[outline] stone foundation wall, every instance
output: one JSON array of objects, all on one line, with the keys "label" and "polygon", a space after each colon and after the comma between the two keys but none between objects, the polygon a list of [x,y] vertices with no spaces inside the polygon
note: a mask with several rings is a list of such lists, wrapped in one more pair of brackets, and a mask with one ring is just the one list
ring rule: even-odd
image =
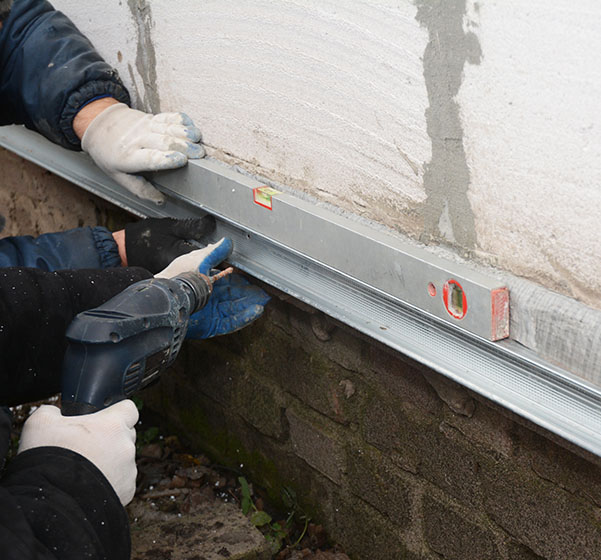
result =
[{"label": "stone foundation wall", "polygon": [[[356,559],[460,560],[483,559],[596,559],[601,557],[601,462],[459,386],[287,297],[275,294],[263,318],[242,332],[208,341],[186,343],[176,365],[156,387],[142,394],[145,405],[160,412],[192,445],[211,454],[215,460],[240,470],[278,501],[283,486],[293,487],[302,506]],[[96,223],[120,228],[127,216],[89,194],[0,149],[0,211],[8,220],[3,234],[34,234]]]},{"label": "stone foundation wall", "polygon": [[234,335],[184,345],[176,366],[156,387],[142,395],[144,402],[162,413],[192,444],[209,452],[215,460],[239,469],[277,500],[283,485],[293,487],[301,503],[354,558],[370,560],[409,559],[596,559],[601,557],[601,475],[598,460],[548,434],[456,384],[304,306],[275,297],[258,323]]}]

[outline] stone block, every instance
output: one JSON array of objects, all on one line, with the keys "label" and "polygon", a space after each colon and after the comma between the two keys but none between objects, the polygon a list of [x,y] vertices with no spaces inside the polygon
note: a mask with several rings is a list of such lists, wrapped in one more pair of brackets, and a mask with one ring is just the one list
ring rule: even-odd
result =
[{"label": "stone block", "polygon": [[450,379],[434,371],[422,367],[422,373],[427,382],[431,385],[441,400],[455,413],[463,416],[472,417],[476,405],[474,400],[467,390]]},{"label": "stone block", "polygon": [[601,525],[599,508],[547,481],[542,480],[529,470],[522,470],[515,462],[505,461],[494,462],[484,463],[481,473],[485,505],[488,515],[513,538],[544,558],[577,558],[581,560],[591,560],[601,558]]},{"label": "stone block", "polygon": [[369,346],[367,342],[360,337],[346,325],[342,325],[333,332],[330,341],[322,346],[323,350],[329,359],[346,370],[361,374],[369,367]]},{"label": "stone block", "polygon": [[480,481],[477,475],[479,467],[479,454],[461,433],[442,423],[427,425],[415,422],[398,407],[394,407],[395,401],[380,396],[370,401],[364,412],[362,431],[365,441],[389,455],[394,450],[395,463],[402,469],[422,476],[465,504],[477,505],[481,503],[480,490]]},{"label": "stone block", "polygon": [[[328,358],[328,349],[338,346],[333,342],[324,342],[317,340],[311,332],[310,319],[311,315],[294,310],[302,320],[309,342],[304,341],[302,337],[292,336],[298,331],[285,322],[285,312],[280,301],[276,301],[274,309],[266,311],[267,319],[261,323],[249,337],[244,339],[243,352],[238,362],[228,351],[227,358],[231,366],[256,378],[268,379],[312,408],[340,423],[346,424],[356,420],[366,393],[365,384],[361,377]],[[269,322],[275,317],[279,318],[279,324]],[[218,351],[214,351],[215,360],[220,355]],[[336,339],[345,334],[339,335],[336,330]],[[222,361],[226,359],[226,355],[222,354]],[[349,354],[354,351],[349,346]],[[241,332],[246,334],[247,328]]]},{"label": "stone block", "polygon": [[215,401],[224,404],[231,403],[232,395],[236,381],[244,375],[244,362],[238,357],[210,340],[204,341],[186,341],[183,346],[173,367],[164,377],[172,376],[178,383],[186,385],[192,393],[203,393]]},{"label": "stone block", "polygon": [[343,406],[349,403],[349,399],[357,400],[359,395],[355,393],[348,398],[344,397],[339,383],[346,379],[333,370],[333,364],[327,361],[311,355],[306,355],[302,361],[304,365],[289,374],[284,382],[284,386],[289,392],[297,397],[305,404],[338,422],[345,423],[349,421],[348,415],[344,414]]},{"label": "stone block", "polygon": [[423,500],[423,517],[424,537],[429,547],[447,560],[464,560],[468,559],[489,560],[498,560],[500,556],[495,543],[495,534],[482,523],[470,515],[471,511],[459,509],[446,500],[426,494]]},{"label": "stone block", "polygon": [[387,560],[397,559],[408,560],[434,560],[433,556],[412,550],[405,540],[401,531],[386,517],[378,510],[358,499],[340,497],[330,505],[330,510],[325,512],[331,521],[328,530],[332,539],[338,542],[344,543],[345,551],[352,559]]},{"label": "stone block", "polygon": [[295,410],[287,409],[286,414],[290,429],[290,440],[294,453],[312,467],[337,484],[341,484],[343,474],[346,470],[344,449],[341,443],[330,433],[326,431],[313,414],[312,418],[308,415],[301,417]]},{"label": "stone block", "polygon": [[489,452],[494,455],[499,454],[509,458],[515,450],[514,437],[514,423],[506,417],[491,408],[484,402],[476,401],[476,405],[471,417],[456,414],[450,411],[445,414],[445,423],[459,431],[469,441],[483,452]]},{"label": "stone block", "polygon": [[291,344],[287,346],[283,360],[272,361],[260,357],[247,367],[257,376],[271,379],[284,390],[293,395],[309,407],[327,416],[338,423],[347,424],[352,421],[357,422],[359,411],[366,394],[365,385],[360,378],[329,360],[324,355],[307,353],[305,349]]},{"label": "stone block", "polygon": [[387,453],[395,451],[398,465],[409,472],[417,473],[420,453],[419,441],[414,435],[422,429],[408,420],[399,409],[394,407],[393,403],[382,395],[375,394],[367,404],[362,419],[361,432],[364,440],[371,445]]},{"label": "stone block", "polygon": [[442,423],[438,431],[427,431],[422,434],[420,450],[418,473],[449,495],[454,497],[465,505],[480,507],[482,503],[479,473],[481,460],[476,450],[466,442],[460,433]]},{"label": "stone block", "polygon": [[535,433],[520,427],[516,432],[516,437],[519,445],[520,459],[534,471],[541,478],[552,482],[572,493],[577,495],[601,507],[601,467]]},{"label": "stone block", "polygon": [[395,405],[403,409],[407,415],[413,416],[416,421],[423,422],[427,424],[441,417],[442,411],[442,402],[430,384],[426,381],[421,373],[407,359],[403,359],[401,355],[379,345],[375,344],[369,347],[369,357],[368,366],[365,370],[364,375],[372,387],[394,399]]},{"label": "stone block", "polygon": [[399,468],[392,463],[383,453],[369,446],[350,445],[347,449],[348,481],[348,487],[351,493],[359,497],[387,517],[396,527],[403,528],[407,526],[411,518],[411,485],[409,481]]},{"label": "stone block", "polygon": [[536,554],[530,549],[524,545],[511,540],[507,545],[507,560],[544,560],[544,558]]},{"label": "stone block", "polygon": [[343,324],[314,309],[309,312],[294,308],[289,309],[289,331],[303,348],[310,353],[319,353],[339,366],[351,372],[362,372],[368,367],[369,359],[369,344],[358,332]]},{"label": "stone block", "polygon": [[236,385],[235,394],[233,398],[233,404],[239,415],[243,417],[247,422],[264,435],[280,440],[285,440],[288,435],[288,425],[284,414],[286,403],[283,394],[279,392],[277,387],[250,376],[239,381]]}]

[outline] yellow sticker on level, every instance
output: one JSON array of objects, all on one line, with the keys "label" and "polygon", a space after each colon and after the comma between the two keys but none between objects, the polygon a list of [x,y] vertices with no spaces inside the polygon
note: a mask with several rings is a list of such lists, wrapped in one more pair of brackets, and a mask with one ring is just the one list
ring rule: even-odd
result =
[{"label": "yellow sticker on level", "polygon": [[254,202],[259,205],[272,211],[272,197],[277,195],[282,194],[282,192],[267,186],[261,186],[253,189]]}]

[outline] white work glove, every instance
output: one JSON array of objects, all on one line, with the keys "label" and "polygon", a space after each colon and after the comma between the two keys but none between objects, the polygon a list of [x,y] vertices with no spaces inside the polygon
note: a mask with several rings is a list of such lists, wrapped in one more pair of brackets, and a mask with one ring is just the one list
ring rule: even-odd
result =
[{"label": "white work glove", "polygon": [[228,238],[222,238],[221,240],[202,249],[195,250],[175,258],[165,269],[155,275],[155,277],[162,278],[172,278],[184,272],[199,272],[208,276],[210,271],[222,262],[231,254],[233,246],[232,241]]},{"label": "white work glove", "polygon": [[134,427],[138,419],[138,411],[132,400],[124,400],[96,413],[78,416],[63,416],[57,407],[50,405],[43,405],[30,416],[23,426],[18,453],[37,447],[53,446],[69,449],[82,455],[96,466],[108,480],[124,506],[132,500],[135,493],[137,470],[135,460],[135,448],[136,432]]},{"label": "white work glove", "polygon": [[112,105],[97,115],[87,128],[82,139],[82,148],[106,174],[138,197],[160,204],[164,202],[164,196],[144,178],[136,174],[143,172],[177,168],[186,165],[188,158],[202,158],[205,154],[204,148],[198,144],[202,135],[189,117],[182,113],[162,113],[154,115],[132,109],[122,103]]}]

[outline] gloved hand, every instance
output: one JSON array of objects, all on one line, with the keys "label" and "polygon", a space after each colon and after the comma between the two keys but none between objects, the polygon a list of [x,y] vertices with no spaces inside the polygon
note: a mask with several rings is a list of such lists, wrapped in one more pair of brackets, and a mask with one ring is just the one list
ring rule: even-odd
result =
[{"label": "gloved hand", "polygon": [[[242,328],[259,317],[270,298],[264,291],[257,287],[252,285],[241,275],[235,274],[218,280],[213,286],[213,291],[205,307],[191,316],[186,338],[203,339],[236,331]],[[155,275],[157,277],[171,278],[183,272],[196,271],[209,276],[212,269],[218,265],[230,255],[233,248],[232,241],[228,238],[224,238],[216,243],[199,250],[190,252],[175,259],[166,269]]]},{"label": "gloved hand", "polygon": [[139,266],[145,268],[154,274],[165,268],[176,258],[198,248],[187,241],[191,239],[200,241],[213,231],[215,227],[215,220],[211,215],[200,218],[186,219],[179,220],[171,218],[150,218],[125,225],[125,245],[126,261],[128,266]]},{"label": "gloved hand", "polygon": [[210,270],[215,267],[223,261],[231,254],[233,247],[232,241],[228,238],[222,238],[221,240],[202,249],[199,249],[180,256],[174,260],[163,270],[154,276],[156,277],[171,278],[184,272],[197,271],[209,276]]},{"label": "gloved hand", "polygon": [[106,174],[137,196],[160,204],[164,202],[164,196],[146,180],[137,174],[142,172],[176,168],[184,166],[189,158],[202,158],[205,154],[204,148],[198,144],[202,136],[189,117],[182,113],[162,113],[154,115],[135,110],[122,103],[118,103],[108,107],[98,114],[86,129],[81,142],[82,148]]},{"label": "gloved hand", "polygon": [[233,332],[241,329],[261,316],[270,297],[259,287],[253,285],[240,274],[233,274],[218,280],[214,285],[212,294],[205,307],[191,316],[186,338],[191,339],[204,339]]},{"label": "gloved hand", "polygon": [[134,497],[137,470],[135,460],[135,447],[136,433],[134,427],[138,419],[138,411],[132,400],[124,400],[96,413],[80,416],[62,416],[58,408],[51,405],[43,405],[30,416],[23,426],[18,453],[37,447],[50,446],[66,448],[76,452],[88,459],[104,474],[115,491],[123,505],[127,505]]}]

